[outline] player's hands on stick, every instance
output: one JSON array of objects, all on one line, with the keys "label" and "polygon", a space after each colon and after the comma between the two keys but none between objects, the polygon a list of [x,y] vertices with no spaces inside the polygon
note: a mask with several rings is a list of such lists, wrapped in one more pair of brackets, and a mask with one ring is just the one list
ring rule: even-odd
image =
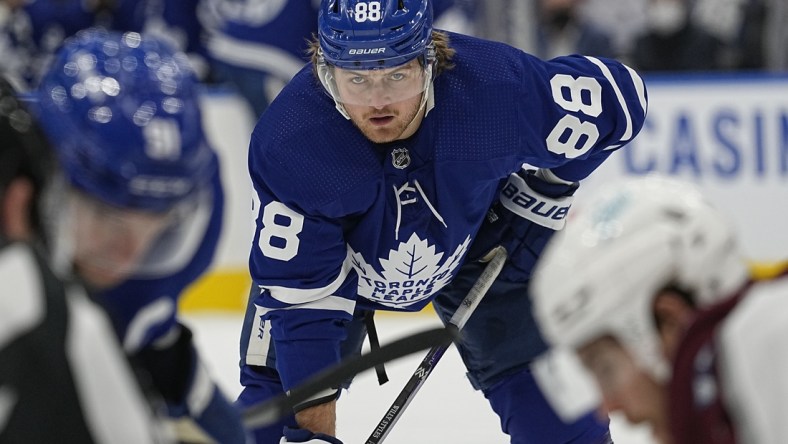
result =
[{"label": "player's hands on stick", "polygon": [[283,417],[293,413],[293,408],[316,394],[331,387],[337,387],[344,381],[363,371],[373,368],[381,363],[388,362],[418,351],[430,348],[434,346],[447,346],[458,337],[457,328],[435,328],[402,338],[368,353],[350,358],[314,376],[299,386],[292,389],[286,394],[270,399],[246,409],[243,414],[245,427],[252,429],[259,427],[263,427],[274,423]]}]

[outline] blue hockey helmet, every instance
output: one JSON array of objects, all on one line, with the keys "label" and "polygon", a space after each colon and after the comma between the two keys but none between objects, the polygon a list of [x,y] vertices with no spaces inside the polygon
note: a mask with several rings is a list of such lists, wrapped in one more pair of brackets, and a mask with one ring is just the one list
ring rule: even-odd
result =
[{"label": "blue hockey helmet", "polygon": [[407,100],[421,95],[421,108],[427,103],[428,89],[431,85],[436,57],[432,37],[432,9],[430,0],[323,0],[319,11],[318,36],[320,46],[315,70],[323,86],[335,101],[336,107],[344,117],[351,118],[344,105],[374,106],[379,107]]},{"label": "blue hockey helmet", "polygon": [[69,180],[77,189],[94,198],[116,207],[164,213],[209,183],[218,166],[215,154],[208,144],[204,135],[197,98],[197,81],[185,55],[176,51],[162,41],[131,32],[122,34],[92,29],[83,31],[67,41],[55,57],[39,86],[37,109],[42,125],[54,144]]},{"label": "blue hockey helmet", "polygon": [[62,242],[55,255],[68,259],[84,281],[97,288],[111,287],[131,276],[148,277],[164,275],[182,268],[196,250],[212,210],[213,183],[218,173],[218,159],[204,136],[197,92],[198,83],[186,57],[160,40],[130,32],[124,34],[89,28],[64,43],[39,84],[34,105],[42,126],[60,159],[64,174],[71,185],[67,190],[60,231],[55,237]]},{"label": "blue hockey helmet", "polygon": [[387,68],[398,66],[426,53],[431,44],[433,15],[431,0],[322,0],[318,18],[318,34],[322,55],[327,63],[343,69],[364,69]]}]

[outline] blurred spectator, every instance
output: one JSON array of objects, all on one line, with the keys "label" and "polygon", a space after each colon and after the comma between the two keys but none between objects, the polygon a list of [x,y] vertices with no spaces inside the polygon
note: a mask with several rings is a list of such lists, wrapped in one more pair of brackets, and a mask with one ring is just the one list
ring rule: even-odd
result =
[{"label": "blurred spectator", "polygon": [[773,70],[788,70],[788,3],[784,0],[763,0],[767,3],[768,13],[764,19],[765,25],[765,45],[767,63],[766,66]]},{"label": "blurred spectator", "polygon": [[308,40],[316,29],[318,0],[293,0],[273,2],[219,0],[200,0],[199,16],[207,33],[206,46],[216,80],[233,85],[250,104],[256,117],[260,115],[282,87],[306,63],[305,52]]},{"label": "blurred spectator", "polygon": [[202,80],[208,76],[208,67],[202,42],[202,29],[196,14],[198,0],[0,0],[0,56],[3,60],[2,72],[10,77],[19,89],[30,89],[37,84],[39,75],[47,66],[52,56],[59,48],[65,39],[86,28],[97,27],[120,32],[143,32],[168,41],[180,50],[188,54],[195,71]]},{"label": "blurred spectator", "polygon": [[182,52],[186,53],[198,78],[202,81],[210,80],[212,75],[209,59],[205,45],[205,33],[202,24],[198,18],[198,11],[202,0],[146,0],[144,33],[167,41]]},{"label": "blurred spectator", "polygon": [[763,66],[761,30],[761,2],[750,0],[649,0],[646,11],[646,32],[637,41],[633,50],[633,64],[643,71],[700,71],[725,69],[758,68]]},{"label": "blurred spectator", "polygon": [[53,53],[57,50],[65,39],[83,29],[95,26],[122,31],[141,31],[144,25],[146,0],[5,0],[10,9],[10,24],[4,30],[4,37],[8,44],[2,48],[4,60],[14,60],[16,65],[9,69],[9,74],[23,82],[27,88],[34,85],[40,72],[48,65]]},{"label": "blurred spectator", "polygon": [[646,24],[646,6],[650,0],[584,0],[577,7],[577,12],[585,22],[599,30],[603,30],[608,35],[613,49],[618,58],[628,62],[638,36],[642,34]]},{"label": "blurred spectator", "polygon": [[0,74],[13,85],[15,89],[21,91],[26,89],[29,68],[30,64],[29,55],[33,50],[21,50],[22,47],[29,46],[31,41],[29,37],[30,31],[30,25],[26,15],[20,10],[25,0],[0,0],[0,58],[3,62],[0,66]]},{"label": "blurred spectator", "polygon": [[537,46],[534,54],[545,59],[550,59],[561,55],[576,54],[583,54],[593,56],[615,57],[616,55],[610,37],[582,18],[577,7],[584,1],[580,0],[539,0],[537,35]]},{"label": "blurred spectator", "polygon": [[473,31],[468,33],[487,39],[505,42],[522,50],[531,53],[535,53],[536,41],[536,18],[534,12],[537,8],[537,0],[503,0],[491,1],[469,0],[471,13],[473,20]]}]

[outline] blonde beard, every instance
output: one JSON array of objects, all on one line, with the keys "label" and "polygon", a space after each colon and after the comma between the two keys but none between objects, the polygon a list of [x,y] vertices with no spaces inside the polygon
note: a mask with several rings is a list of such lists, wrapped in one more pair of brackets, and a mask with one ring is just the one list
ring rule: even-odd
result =
[{"label": "blonde beard", "polygon": [[395,114],[394,117],[396,124],[395,126],[383,129],[379,129],[373,126],[369,121],[369,115],[372,113],[366,113],[360,118],[356,119],[356,113],[350,112],[351,120],[367,139],[375,143],[386,143],[405,139],[413,135],[420,125],[424,114],[424,108],[421,104],[421,96],[404,119],[400,119],[401,114]]}]

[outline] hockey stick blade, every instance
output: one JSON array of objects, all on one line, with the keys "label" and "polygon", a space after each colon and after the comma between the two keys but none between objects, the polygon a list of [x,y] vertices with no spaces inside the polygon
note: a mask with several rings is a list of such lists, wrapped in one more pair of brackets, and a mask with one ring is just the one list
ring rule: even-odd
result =
[{"label": "hockey stick blade", "polygon": [[[381,444],[425,382],[427,378],[451,344],[447,343],[443,345],[438,345],[431,348],[377,425],[364,444]],[[451,319],[448,328],[454,328],[459,332],[464,326],[502,269],[507,257],[506,249],[500,246],[494,250],[494,255],[468,293],[458,307]]]},{"label": "hockey stick blade", "polygon": [[357,374],[381,364],[397,359],[428,348],[446,347],[458,338],[458,330],[452,326],[444,328],[437,328],[428,330],[399,339],[371,352],[348,359],[315,375],[302,384],[292,389],[287,393],[248,408],[243,412],[243,421],[245,426],[250,429],[268,426],[293,413],[293,407],[307,400],[319,392],[339,385]]}]

